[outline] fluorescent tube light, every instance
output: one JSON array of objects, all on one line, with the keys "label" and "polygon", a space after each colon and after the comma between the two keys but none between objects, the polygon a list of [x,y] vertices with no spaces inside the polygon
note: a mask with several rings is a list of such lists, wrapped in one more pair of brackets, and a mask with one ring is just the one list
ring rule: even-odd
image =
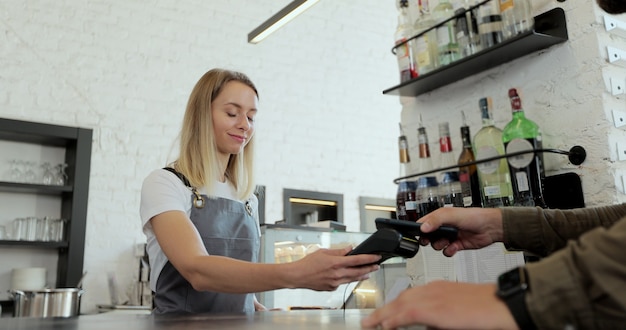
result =
[{"label": "fluorescent tube light", "polygon": [[251,32],[248,35],[248,42],[255,44],[259,42],[281,27],[304,11],[319,1],[320,0],[294,0],[276,14],[264,22]]},{"label": "fluorescent tube light", "polygon": [[368,210],[380,211],[384,211],[395,212],[397,208],[389,206],[373,205],[368,205],[370,204],[366,205],[365,204],[365,209]]},{"label": "fluorescent tube light", "polygon": [[333,201],[319,200],[313,199],[299,198],[295,198],[291,197],[293,198],[289,198],[289,202],[293,203],[308,204],[314,205],[333,206],[337,206],[337,203]]}]

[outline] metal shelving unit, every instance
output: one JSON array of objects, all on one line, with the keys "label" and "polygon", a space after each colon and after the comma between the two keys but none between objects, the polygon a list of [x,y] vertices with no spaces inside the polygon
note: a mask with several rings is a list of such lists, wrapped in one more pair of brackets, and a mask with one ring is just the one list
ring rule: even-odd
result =
[{"label": "metal shelving unit", "polygon": [[5,250],[1,253],[10,253],[10,249],[16,247],[24,247],[36,249],[58,249],[59,254],[57,268],[57,287],[76,287],[83,273],[83,263],[88,196],[92,141],[92,129],[62,126],[31,122],[0,118],[0,140],[37,144],[48,146],[61,147],[65,149],[65,162],[68,166],[66,171],[69,181],[66,186],[58,186],[0,181],[0,191],[9,193],[59,196],[61,204],[61,212],[60,217],[69,220],[65,229],[65,240],[61,242],[47,242],[0,240],[0,249]]}]

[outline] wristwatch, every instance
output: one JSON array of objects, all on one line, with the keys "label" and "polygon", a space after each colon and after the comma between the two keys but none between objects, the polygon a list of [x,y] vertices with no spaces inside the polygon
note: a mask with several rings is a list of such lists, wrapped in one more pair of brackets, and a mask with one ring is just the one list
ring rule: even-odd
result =
[{"label": "wristwatch", "polygon": [[525,300],[526,292],[530,291],[529,283],[525,267],[518,267],[501,274],[498,278],[498,286],[497,295],[508,307],[520,329],[538,329],[529,314],[528,311]]}]

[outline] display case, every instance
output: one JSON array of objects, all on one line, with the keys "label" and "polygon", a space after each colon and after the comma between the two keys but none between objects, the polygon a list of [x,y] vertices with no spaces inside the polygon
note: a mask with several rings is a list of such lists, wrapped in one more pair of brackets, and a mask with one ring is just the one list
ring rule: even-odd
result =
[{"label": "display case", "polygon": [[[371,274],[370,280],[341,285],[337,290],[330,292],[323,292],[304,289],[283,289],[259,293],[259,301],[268,308],[280,308],[285,310],[298,309],[320,309],[353,308],[372,308],[382,305],[389,290],[399,278],[406,276],[405,260],[401,258],[393,258],[386,261],[379,270]],[[356,246],[367,238],[372,233],[336,231],[323,228],[312,228],[301,226],[273,225],[262,226],[261,251],[260,262],[269,263],[284,263],[298,260],[321,248],[341,248],[349,245]]]}]

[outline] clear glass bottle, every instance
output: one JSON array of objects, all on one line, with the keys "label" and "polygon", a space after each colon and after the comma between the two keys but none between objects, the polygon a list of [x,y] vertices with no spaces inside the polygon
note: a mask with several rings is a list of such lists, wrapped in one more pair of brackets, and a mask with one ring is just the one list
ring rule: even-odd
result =
[{"label": "clear glass bottle", "polygon": [[[463,205],[466,207],[481,207],[482,205],[477,167],[476,165],[471,165],[467,166],[459,166],[459,179],[463,195]],[[463,123],[460,129],[463,147],[458,159],[458,164],[460,165],[476,161],[475,156],[472,148],[470,130],[469,126],[467,126],[464,113],[462,113]]]},{"label": "clear glass bottle", "polygon": [[499,0],[503,26],[503,37],[507,39],[530,30],[534,27],[534,18],[532,14],[532,6],[530,0]]},{"label": "clear glass bottle", "polygon": [[417,38],[414,44],[417,61],[417,69],[420,76],[428,73],[438,68],[439,67],[438,58],[438,47],[436,30],[431,28],[435,26],[435,21],[431,15],[428,0],[419,0],[420,17],[416,21],[414,24],[414,30],[416,35],[428,30],[429,31]]},{"label": "clear glass bottle", "polygon": [[442,168],[454,166],[454,168],[443,171],[440,175],[439,181],[441,204],[445,207],[463,207],[463,198],[457,165],[456,157],[453,151],[450,135],[449,124],[448,122],[441,122],[439,125],[440,160],[439,167]]},{"label": "clear glass bottle", "polygon": [[458,172],[448,171],[449,172],[444,172],[440,180],[440,190],[441,205],[444,207],[464,207],[464,197],[461,184],[459,177]]},{"label": "clear glass bottle", "polygon": [[[508,161],[512,183],[514,199],[514,205],[519,206],[534,206],[547,207],[543,197],[543,184],[544,178],[543,153],[537,152],[508,157]],[[502,137],[505,148],[507,154],[528,150],[538,149],[542,149],[542,138],[540,130],[536,123],[526,118],[523,110],[521,100],[515,88],[511,88],[508,93],[510,99],[512,110],[512,120],[504,127]]]},{"label": "clear glass bottle", "polygon": [[417,196],[418,204],[418,216],[421,217],[437,209],[442,206],[439,197],[439,193],[438,182],[434,176],[424,176],[418,178],[417,185]]},{"label": "clear glass bottle", "polygon": [[[456,20],[449,20],[443,25],[436,29],[437,33],[438,55],[440,66],[444,66],[460,59],[459,46],[456,39]],[[438,24],[454,16],[454,9],[449,0],[440,0],[437,6],[433,10],[434,19],[436,24]]]},{"label": "clear glass bottle", "polygon": [[[437,179],[435,175],[431,173],[418,178],[417,183],[417,187],[416,198],[418,202],[418,217],[421,217],[439,207],[440,207],[438,185]],[[418,129],[419,157],[419,174],[433,170],[433,165],[430,152],[428,136],[425,127],[421,126]]]},{"label": "clear glass bottle", "polygon": [[[408,177],[407,179],[401,179],[398,183],[398,187],[396,201],[396,215],[398,219],[403,220],[416,221],[418,218],[417,213],[416,182]],[[409,175],[410,161],[407,137],[403,134],[403,130],[400,124],[400,135],[398,139],[400,163],[400,178],[404,177]]]},{"label": "clear glass bottle", "polygon": [[503,29],[502,18],[499,6],[499,0],[491,0],[480,6],[478,10],[478,28],[480,36],[482,49],[485,49],[493,46],[503,41]]},{"label": "clear glass bottle", "polygon": [[410,80],[418,76],[415,57],[413,53],[414,50],[412,45],[414,40],[406,41],[414,35],[414,31],[410,20],[408,8],[408,0],[396,0],[397,6],[399,11],[397,28],[394,36],[396,48],[395,49],[400,75],[400,81],[403,82]]},{"label": "clear glass bottle", "polygon": [[[507,160],[504,158],[485,162],[477,165],[480,183],[482,202],[483,207],[495,207],[510,206],[512,202],[513,198],[510,175]],[[483,127],[474,135],[473,147],[477,160],[485,159],[505,155],[505,149],[502,140],[502,130],[494,126],[494,122],[491,114],[492,98],[481,98],[479,102],[481,112]]]},{"label": "clear glass bottle", "polygon": [[[459,15],[456,22],[456,36],[461,58],[475,54],[481,50],[480,41],[480,36],[478,30],[478,25],[476,16],[478,9],[470,10],[475,0],[464,0],[464,7],[458,8],[455,12],[455,14]],[[464,11],[465,15],[461,15]]]}]

